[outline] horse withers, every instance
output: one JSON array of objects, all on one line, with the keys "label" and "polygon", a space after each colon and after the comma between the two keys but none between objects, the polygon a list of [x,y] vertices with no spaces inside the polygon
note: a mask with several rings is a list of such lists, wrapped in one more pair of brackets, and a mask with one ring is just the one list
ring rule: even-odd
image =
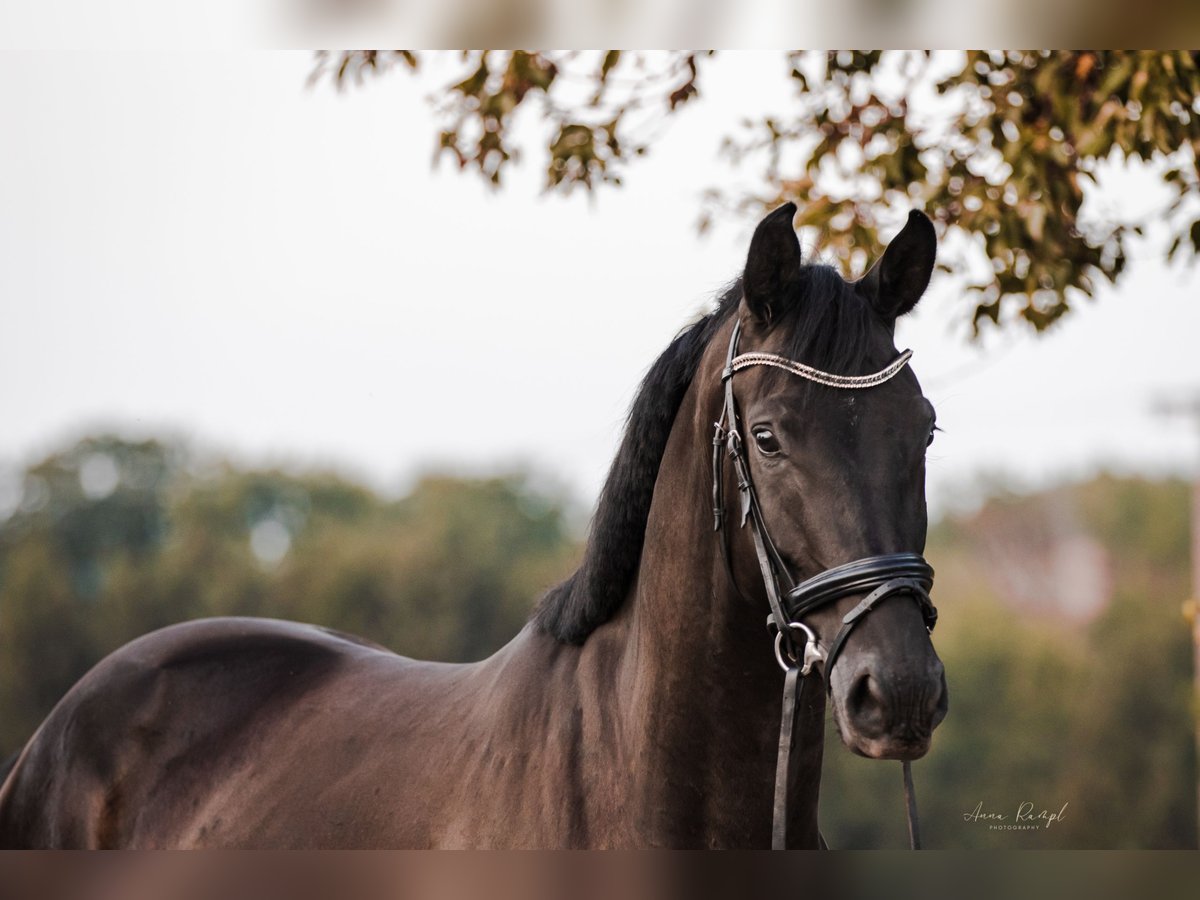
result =
[{"label": "horse withers", "polygon": [[[304,624],[237,618],[192,621],[141,637],[104,659],[68,692],[33,736],[0,789],[0,847],[767,847],[772,841],[781,686],[809,661],[803,684],[824,679],[842,741],[865,757],[911,760],[924,754],[947,706],[942,667],[929,639],[928,568],[920,558],[926,536],[925,454],[935,415],[893,339],[895,320],[912,309],[929,283],[936,242],[930,220],[915,212],[866,278],[849,283],[830,267],[803,262],[788,203],[763,219],[752,237],[745,270],[708,315],[683,330],[651,367],[634,401],[625,434],[602,492],[579,570],[543,598],[525,628],[491,658],[464,666],[409,660],[367,641]],[[827,690],[800,690],[782,791],[786,847],[818,847],[817,807]]]}]

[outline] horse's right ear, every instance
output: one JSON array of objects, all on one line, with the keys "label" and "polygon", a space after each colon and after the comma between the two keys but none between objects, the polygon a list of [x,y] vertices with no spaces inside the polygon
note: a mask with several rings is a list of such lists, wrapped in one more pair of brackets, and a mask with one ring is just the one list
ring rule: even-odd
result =
[{"label": "horse's right ear", "polygon": [[767,215],[757,226],[751,241],[743,279],[743,289],[747,305],[752,315],[763,324],[769,324],[776,318],[782,304],[788,302],[794,293],[800,279],[801,249],[792,223],[797,209],[795,203],[788,202]]},{"label": "horse's right ear", "polygon": [[912,210],[902,230],[886,248],[881,258],[857,284],[878,312],[891,322],[913,309],[929,285],[935,264],[937,237],[932,221],[921,211]]}]

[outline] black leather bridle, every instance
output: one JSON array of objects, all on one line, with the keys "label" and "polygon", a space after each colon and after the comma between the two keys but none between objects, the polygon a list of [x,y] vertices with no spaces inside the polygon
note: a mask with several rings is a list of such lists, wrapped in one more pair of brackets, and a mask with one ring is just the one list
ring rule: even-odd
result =
[{"label": "black leather bridle", "polygon": [[[927,629],[933,631],[938,614],[929,596],[935,572],[919,553],[905,552],[866,557],[827,570],[796,584],[769,534],[750,474],[733,389],[733,374],[751,366],[771,366],[838,389],[865,389],[887,382],[905,366],[912,353],[906,351],[884,370],[867,376],[836,376],[772,354],[758,353],[736,354],[742,325],[739,319],[734,326],[722,375],[725,401],[713,435],[713,520],[730,580],[737,587],[731,564],[723,494],[723,461],[727,456],[733,466],[739,495],[741,527],[748,521],[770,609],[767,625],[775,634],[775,655],[785,674],[782,718],[777,762],[772,837],[772,849],[786,849],[788,774],[799,697],[807,676],[817,662],[823,662],[827,691],[831,689],[831,672],[855,626],[876,606],[893,597],[910,596],[918,603]],[[805,615],[847,597],[865,594],[865,598],[846,614],[827,651],[822,649],[814,632],[801,621]],[[904,762],[904,780],[911,846],[916,850],[920,844],[909,762]],[[796,641],[797,632],[804,637],[802,645]]]}]

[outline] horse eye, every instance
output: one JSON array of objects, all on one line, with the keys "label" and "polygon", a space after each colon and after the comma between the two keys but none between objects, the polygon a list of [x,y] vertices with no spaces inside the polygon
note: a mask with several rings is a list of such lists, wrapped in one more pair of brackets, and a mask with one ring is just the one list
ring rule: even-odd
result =
[{"label": "horse eye", "polygon": [[761,427],[754,429],[753,433],[758,449],[765,455],[773,455],[779,453],[781,448],[773,432],[766,428]]},{"label": "horse eye", "polygon": [[934,441],[935,435],[938,430],[940,430],[936,425],[932,425],[930,429],[927,440],[927,447],[931,445]]}]

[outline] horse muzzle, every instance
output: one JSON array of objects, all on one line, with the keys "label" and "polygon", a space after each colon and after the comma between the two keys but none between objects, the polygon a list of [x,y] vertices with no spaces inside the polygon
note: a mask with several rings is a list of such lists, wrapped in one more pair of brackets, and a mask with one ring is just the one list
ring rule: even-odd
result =
[{"label": "horse muzzle", "polygon": [[[862,597],[842,618],[840,627],[825,650],[818,652],[812,640],[804,649],[805,660],[823,656],[824,678],[833,703],[836,722],[845,744],[854,752],[871,758],[912,760],[927,753],[933,729],[942,721],[948,708],[944,669],[928,638],[938,617],[928,593],[933,584],[933,570],[918,553],[895,553],[861,559],[827,570],[793,588],[786,596],[785,609],[792,622],[800,622],[804,616],[847,597]],[[921,617],[918,623],[907,603],[888,602],[907,597],[916,602]]]}]

